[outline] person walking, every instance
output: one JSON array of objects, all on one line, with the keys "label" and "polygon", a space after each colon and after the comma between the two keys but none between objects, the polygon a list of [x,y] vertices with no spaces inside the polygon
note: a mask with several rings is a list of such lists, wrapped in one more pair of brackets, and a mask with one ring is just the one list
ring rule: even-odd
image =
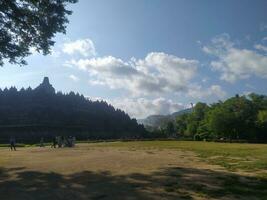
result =
[{"label": "person walking", "polygon": [[58,148],[61,148],[62,146],[63,139],[62,136],[58,136],[57,139]]},{"label": "person walking", "polygon": [[75,147],[76,137],[74,135],[72,138],[72,147]]},{"label": "person walking", "polygon": [[16,151],[16,142],[14,137],[11,137],[10,140],[10,148],[12,152],[13,150]]},{"label": "person walking", "polygon": [[44,138],[42,136],[40,142],[40,147],[44,147]]},{"label": "person walking", "polygon": [[52,146],[50,147],[55,148],[56,148],[57,142],[57,137],[53,137]]}]

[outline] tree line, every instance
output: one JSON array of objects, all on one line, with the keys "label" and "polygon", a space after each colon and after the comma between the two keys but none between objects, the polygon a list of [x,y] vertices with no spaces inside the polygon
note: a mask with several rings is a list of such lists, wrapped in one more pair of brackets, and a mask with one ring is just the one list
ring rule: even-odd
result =
[{"label": "tree line", "polygon": [[215,103],[209,105],[205,103],[199,102],[194,106],[191,113],[187,113],[176,117],[175,121],[169,121],[162,126],[160,130],[156,131],[157,133],[167,137],[176,137],[200,140],[241,140],[255,142],[267,142],[267,96],[253,93],[247,96],[241,96],[237,95],[226,100]]}]

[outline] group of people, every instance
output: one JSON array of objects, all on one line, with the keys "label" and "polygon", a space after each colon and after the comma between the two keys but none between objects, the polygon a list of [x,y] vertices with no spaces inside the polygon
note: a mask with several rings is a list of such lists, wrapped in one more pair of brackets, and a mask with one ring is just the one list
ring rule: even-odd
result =
[{"label": "group of people", "polygon": [[58,148],[65,147],[73,147],[75,146],[76,138],[73,136],[65,137],[61,136],[57,136],[53,138],[52,145],[51,147],[55,148],[58,147]]},{"label": "group of people", "polygon": [[[76,138],[73,136],[67,136],[69,137],[63,136],[57,136],[53,138],[52,145],[51,147],[55,148],[59,147],[57,148],[66,147],[73,147],[75,146]],[[10,141],[10,147],[11,151],[16,151],[16,139],[13,137],[11,137],[9,143]],[[44,142],[44,138],[41,138],[40,143],[40,147],[44,147],[45,146]]]}]

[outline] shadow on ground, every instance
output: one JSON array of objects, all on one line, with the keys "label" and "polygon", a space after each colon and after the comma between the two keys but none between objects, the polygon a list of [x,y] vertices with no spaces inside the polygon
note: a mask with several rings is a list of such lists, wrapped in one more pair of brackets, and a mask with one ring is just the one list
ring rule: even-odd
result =
[{"label": "shadow on ground", "polygon": [[267,199],[267,180],[237,175],[230,173],[199,169],[185,168],[171,168],[163,169],[148,175],[143,174],[113,175],[109,171],[99,173],[87,171],[67,175],[63,175],[56,173],[47,173],[35,171],[28,171],[23,168],[12,168],[10,169],[0,168],[0,199],[7,200],[12,200],[16,199],[21,200],[36,200],[40,199],[59,200],[70,200],[91,199],[95,200],[120,199],[191,199],[199,198],[206,199],[212,198],[217,199],[228,197],[231,199]]}]

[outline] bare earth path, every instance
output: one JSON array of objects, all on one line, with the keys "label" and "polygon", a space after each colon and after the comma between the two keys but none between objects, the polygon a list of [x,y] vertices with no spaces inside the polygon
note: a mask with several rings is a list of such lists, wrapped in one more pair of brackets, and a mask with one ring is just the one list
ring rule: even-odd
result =
[{"label": "bare earth path", "polygon": [[[265,194],[261,191],[266,188],[255,177],[238,173],[232,173],[217,165],[211,165],[198,158],[195,153],[188,151],[165,149],[137,149],[107,146],[104,147],[92,144],[81,144],[74,148],[53,149],[48,147],[42,148],[35,147],[25,148],[20,148],[15,153],[5,148],[0,148],[0,199],[19,199],[23,200],[48,199],[72,199],[76,200],[83,199],[253,199],[265,199]],[[236,190],[231,190],[231,185],[238,186]]]}]

